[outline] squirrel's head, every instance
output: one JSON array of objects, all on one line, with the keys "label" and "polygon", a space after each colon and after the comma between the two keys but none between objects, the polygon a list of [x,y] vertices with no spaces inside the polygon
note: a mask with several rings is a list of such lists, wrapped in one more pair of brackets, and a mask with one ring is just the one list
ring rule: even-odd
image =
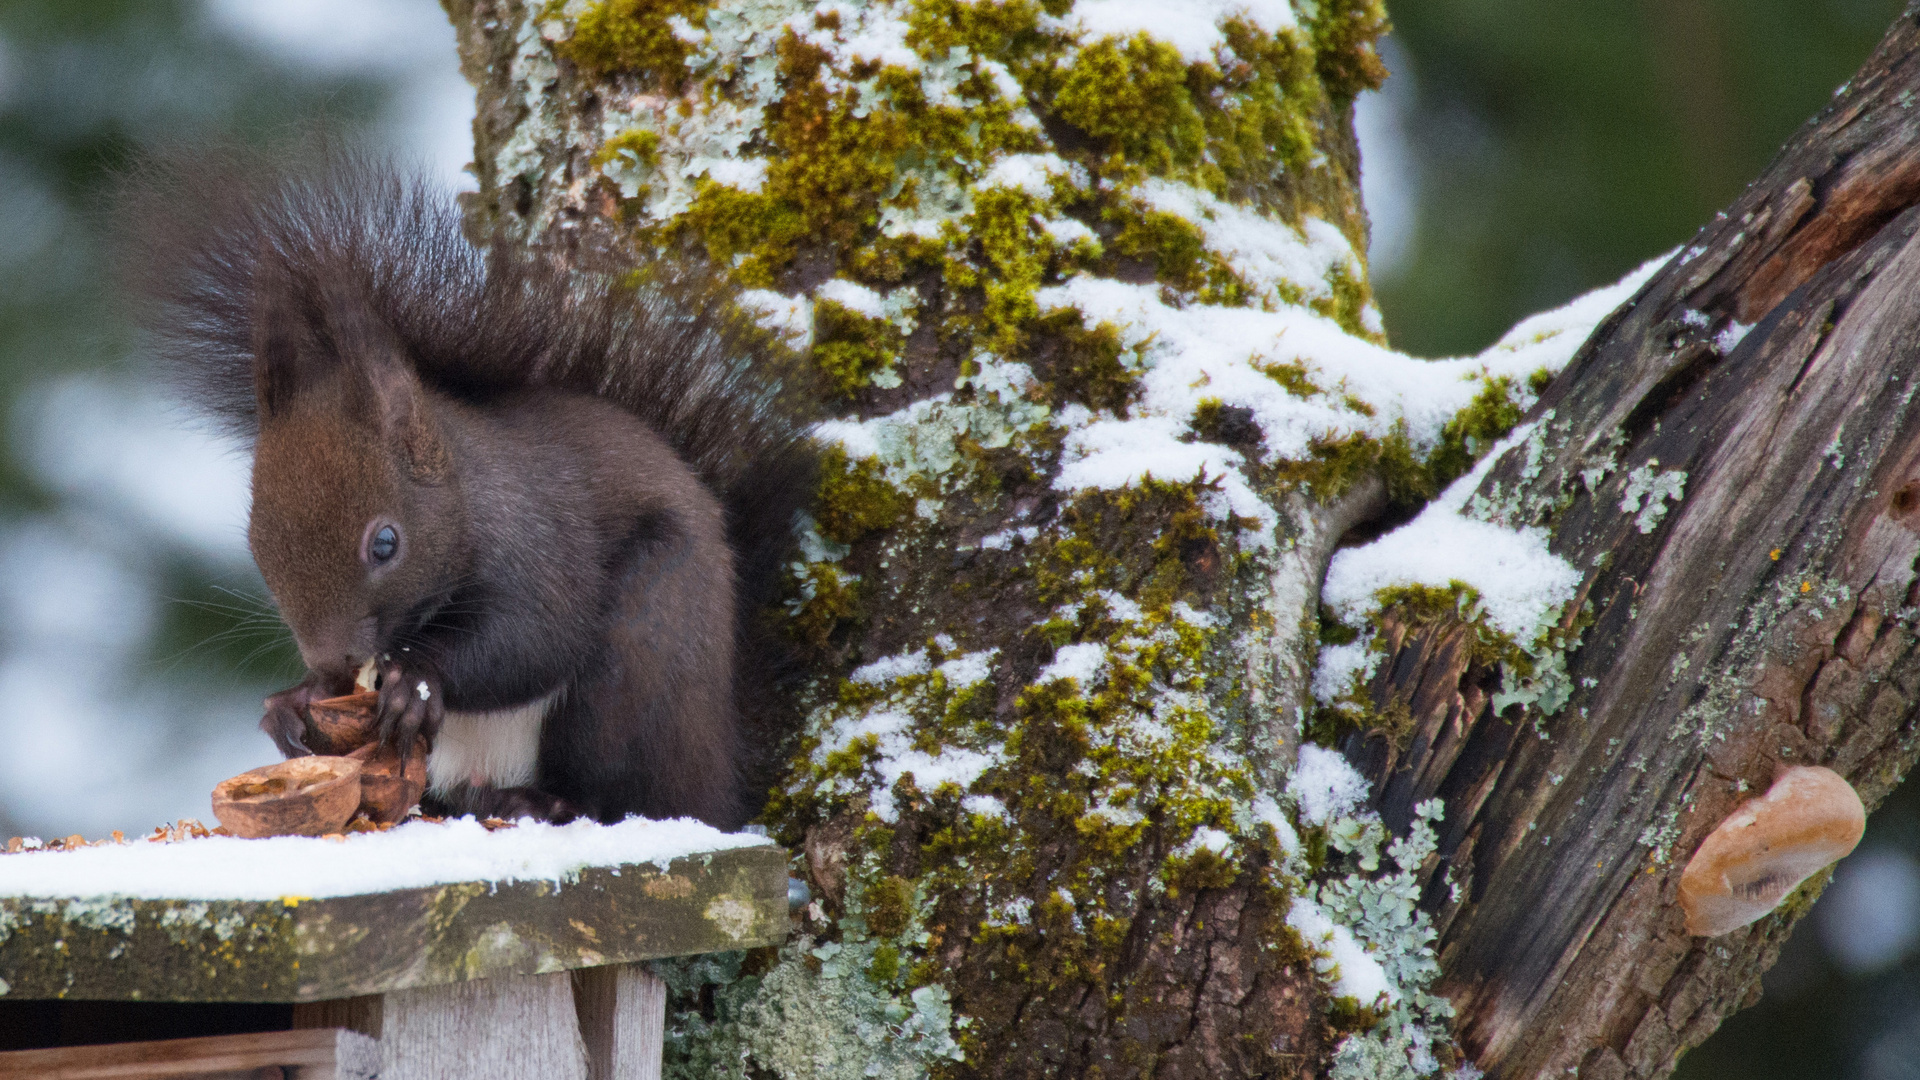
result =
[{"label": "squirrel's head", "polygon": [[400,340],[353,286],[323,283],[298,289],[263,256],[256,274],[253,344],[258,431],[254,456],[249,546],[309,668],[342,684],[368,657],[391,649],[445,601],[463,573],[464,506],[433,392],[421,383]]}]

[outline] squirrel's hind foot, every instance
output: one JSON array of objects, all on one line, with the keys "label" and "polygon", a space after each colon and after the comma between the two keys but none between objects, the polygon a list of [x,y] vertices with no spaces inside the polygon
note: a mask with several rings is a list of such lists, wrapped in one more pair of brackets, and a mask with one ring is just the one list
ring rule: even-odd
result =
[{"label": "squirrel's hind foot", "polygon": [[496,788],[489,786],[464,785],[453,792],[431,791],[422,801],[422,811],[435,816],[460,816],[470,814],[479,819],[495,818],[505,820],[531,818],[556,824],[565,824],[582,816],[581,810],[566,800],[531,787]]}]

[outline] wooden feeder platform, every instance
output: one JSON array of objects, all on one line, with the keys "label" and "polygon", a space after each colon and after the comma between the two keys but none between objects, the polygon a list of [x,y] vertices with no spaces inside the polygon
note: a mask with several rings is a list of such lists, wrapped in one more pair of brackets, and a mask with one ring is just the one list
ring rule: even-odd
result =
[{"label": "wooden feeder platform", "polygon": [[659,1075],[666,989],[639,961],[778,944],[787,935],[787,853],[770,843],[675,857],[663,867],[647,862],[585,867],[563,880],[470,881],[363,895],[267,900],[182,900],[68,896],[0,897],[0,1079],[123,1080],[194,1077],[224,1080],[526,1080],[651,1080]]}]

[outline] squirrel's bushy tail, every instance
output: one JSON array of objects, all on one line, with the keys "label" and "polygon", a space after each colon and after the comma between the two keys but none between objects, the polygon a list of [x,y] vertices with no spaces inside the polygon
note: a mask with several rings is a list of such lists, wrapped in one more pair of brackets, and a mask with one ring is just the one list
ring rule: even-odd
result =
[{"label": "squirrel's bushy tail", "polygon": [[[264,259],[295,296],[315,297],[343,284],[363,294],[403,344],[424,383],[475,404],[545,386],[585,392],[617,403],[653,425],[724,501],[740,577],[741,626],[753,634],[778,589],[794,515],[811,496],[813,455],[805,434],[817,396],[804,376],[808,369],[745,319],[710,275],[662,261],[624,263],[519,250],[484,253],[469,243],[451,192],[378,154],[333,143],[314,143],[278,164],[249,151],[198,145],[146,160],[124,175],[116,210],[124,245],[119,259],[126,295],[177,387],[230,433],[250,442],[256,430],[252,345],[256,282]],[[788,666],[769,653],[775,634],[742,643],[743,705],[757,713],[768,698],[766,680]]]},{"label": "squirrel's bushy tail", "polygon": [[251,343],[256,272],[261,259],[273,259],[295,295],[320,296],[326,284],[344,283],[362,292],[406,347],[423,381],[476,403],[542,386],[585,392],[616,402],[655,426],[716,491],[729,492],[802,444],[813,394],[797,383],[804,371],[730,305],[723,287],[686,267],[650,262],[582,268],[536,252],[480,252],[469,243],[451,193],[369,151],[325,145],[279,167],[243,151],[201,147],[147,160],[123,177],[118,214],[126,241],[120,266],[137,315],[179,386],[233,434],[250,439],[255,428]]}]

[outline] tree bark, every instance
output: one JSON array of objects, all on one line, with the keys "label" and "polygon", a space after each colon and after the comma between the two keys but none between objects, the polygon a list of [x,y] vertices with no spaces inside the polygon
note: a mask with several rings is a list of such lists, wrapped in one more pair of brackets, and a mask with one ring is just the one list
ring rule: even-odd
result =
[{"label": "tree bark", "polygon": [[[1798,134],[1736,203],[1707,226],[1597,332],[1530,414],[1537,438],[1506,453],[1478,490],[1508,507],[1512,523],[1546,525],[1554,551],[1587,571],[1565,625],[1591,622],[1567,657],[1573,697],[1556,715],[1488,705],[1494,674],[1471,660],[1457,619],[1417,625],[1403,612],[1384,617],[1396,646],[1369,688],[1378,707],[1408,705],[1414,725],[1402,748],[1380,732],[1349,734],[1346,748],[1379,782],[1375,802],[1392,829],[1404,828],[1415,802],[1438,795],[1450,809],[1425,885],[1462,1048],[1494,1076],[1658,1077],[1759,991],[1759,978],[1827,879],[1820,875],[1758,924],[1716,939],[1688,937],[1676,901],[1679,872],[1704,836],[1787,765],[1825,764],[1849,779],[1871,810],[1908,773],[1919,751],[1916,565],[1920,541],[1920,420],[1912,406],[1920,324],[1920,129],[1910,108],[1920,87],[1920,30],[1910,7],[1858,75]],[[1684,474],[1684,496],[1649,531],[1626,487],[1645,469]]]},{"label": "tree bark", "polygon": [[[1370,46],[1385,24],[1377,4],[1320,0],[1310,18],[1232,17],[1194,45],[1193,26],[1115,31],[1061,3],[577,1],[446,0],[479,101],[471,227],[478,242],[566,249],[587,232],[712,265],[809,353],[833,388],[826,466],[783,616],[812,674],[765,820],[793,848],[818,897],[789,948],[728,963],[662,967],[674,995],[668,1071],[684,1076],[1433,1076],[1471,1059],[1498,1076],[1658,1077],[1748,995],[1814,888],[1749,930],[1710,942],[1685,937],[1672,895],[1692,846],[1780,764],[1828,763],[1876,803],[1912,763],[1920,450],[1907,408],[1920,253],[1907,250],[1919,188],[1911,10],[1866,68],[1746,195],[1610,319],[1534,404],[1523,369],[1455,365],[1484,392],[1432,416],[1419,364],[1385,352],[1368,297],[1351,98],[1384,74]],[[1545,526],[1552,552],[1584,573],[1551,646],[1572,681],[1564,707],[1505,703],[1523,675],[1516,655],[1488,651],[1485,620],[1390,603],[1363,628],[1383,656],[1366,691],[1381,729],[1345,731],[1309,692],[1323,634],[1319,590],[1335,547],[1407,518],[1530,407],[1528,436],[1491,468],[1474,513],[1507,527]],[[1367,772],[1393,848],[1363,815],[1315,811],[1291,782],[1305,718]],[[1287,443],[1285,409],[1233,396],[1248,370],[1322,411],[1325,429]],[[1163,432],[1152,462],[1086,479],[1100,431]],[[1262,329],[1212,368],[1193,358],[1244,317]],[[1364,364],[1399,373],[1415,391],[1378,390]],[[1153,381],[1188,360],[1201,365],[1183,386]],[[1349,950],[1301,913],[1331,912]]]}]

